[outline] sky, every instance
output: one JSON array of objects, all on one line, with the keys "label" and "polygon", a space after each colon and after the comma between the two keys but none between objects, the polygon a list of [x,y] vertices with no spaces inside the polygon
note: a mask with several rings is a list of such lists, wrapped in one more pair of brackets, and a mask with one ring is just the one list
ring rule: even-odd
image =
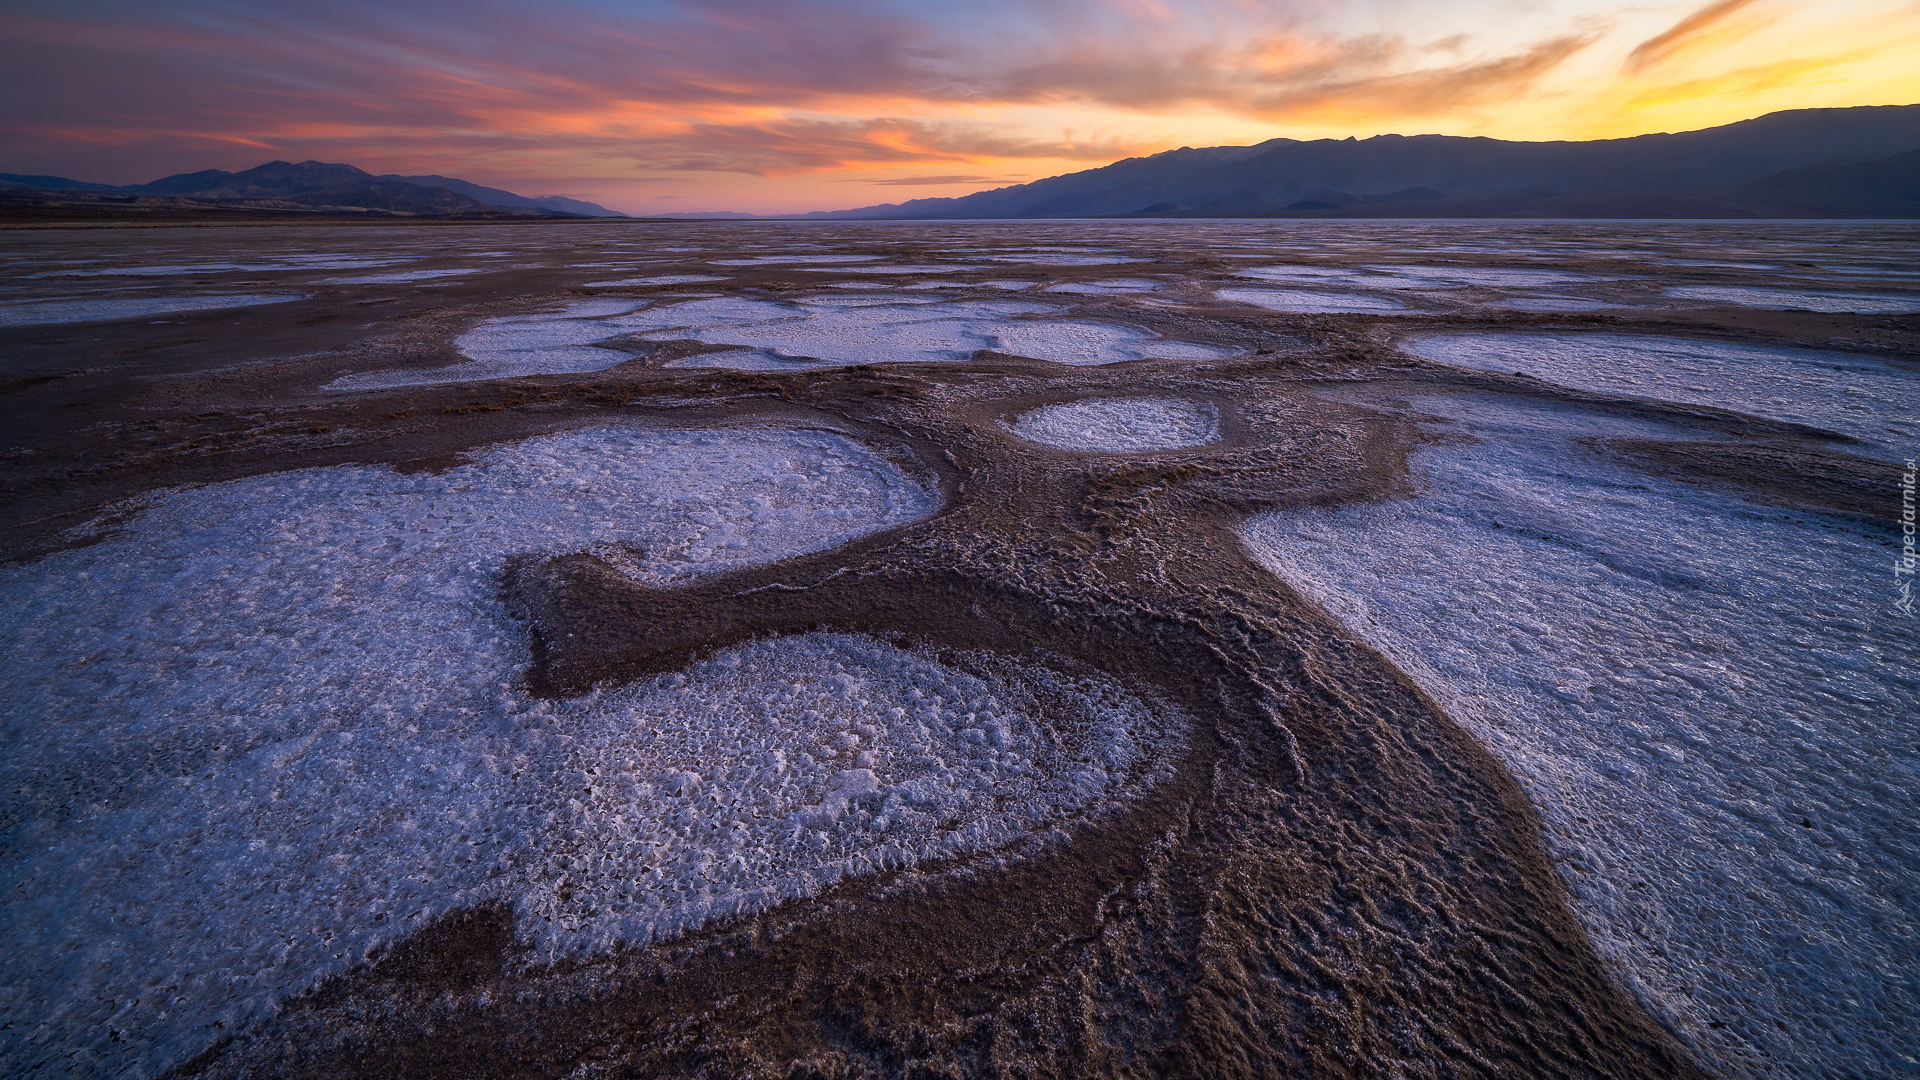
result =
[{"label": "sky", "polygon": [[444,174],[534,195],[568,194],[633,214],[728,210],[775,214],[964,194],[1175,148],[1393,133],[1475,135],[1524,140],[1607,138],[1706,127],[1791,108],[1920,103],[1920,0],[970,0],[966,4],[925,0],[551,0],[537,4],[462,0],[0,0],[0,171],[129,184],[202,168],[242,169],[274,159],[348,162],[377,173]]}]

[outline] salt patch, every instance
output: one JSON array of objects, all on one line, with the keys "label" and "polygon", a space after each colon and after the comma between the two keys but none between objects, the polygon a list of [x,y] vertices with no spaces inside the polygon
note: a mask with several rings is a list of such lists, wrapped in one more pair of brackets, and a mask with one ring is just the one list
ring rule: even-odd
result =
[{"label": "salt patch", "polygon": [[884,256],[868,255],[800,254],[796,255],[771,255],[740,259],[728,259],[710,260],[712,265],[731,266],[753,266],[787,264],[841,264],[882,260]]},{"label": "salt patch", "polygon": [[410,282],[489,272],[487,269],[470,267],[455,269],[421,270],[331,278],[326,280],[334,284],[372,284]]},{"label": "salt patch", "polygon": [[1338,294],[1310,291],[1236,287],[1215,290],[1215,296],[1223,301],[1246,304],[1288,313],[1370,313],[1406,310],[1406,304],[1391,299],[1352,294]]},{"label": "salt patch", "polygon": [[1916,838],[1920,635],[1891,609],[1890,536],[1829,516],[1764,508],[1624,468],[1578,444],[1583,437],[1687,437],[1687,432],[1556,408],[1429,397],[1411,404],[1478,440],[1440,443],[1416,455],[1420,496],[1340,508],[1314,508],[1257,518],[1244,529],[1249,551],[1393,661],[1505,762],[1543,815],[1550,852],[1597,949],[1629,989],[1724,1076],[1899,1076],[1920,1054],[1920,906],[1913,897],[1920,856]]},{"label": "salt patch", "polygon": [[1392,288],[1403,284],[1402,280],[1387,274],[1365,272],[1349,269],[1301,265],[1290,266],[1248,268],[1235,272],[1234,276],[1286,284],[1333,285],[1360,287]]},{"label": "salt patch", "polygon": [[1059,252],[1037,251],[1029,253],[1010,253],[986,255],[985,257],[995,262],[1040,265],[1110,265],[1153,261],[1148,259],[1097,252]]},{"label": "salt patch", "polygon": [[158,296],[99,299],[71,299],[0,303],[0,327],[114,320],[168,313],[198,311],[281,303],[305,299],[301,294],[225,294],[201,296]]},{"label": "salt patch", "polygon": [[1503,288],[1534,288],[1589,283],[1598,280],[1590,275],[1534,268],[1456,267],[1409,265],[1372,265],[1364,269],[1391,276],[1402,282],[1400,288],[1427,289],[1469,286]]},{"label": "salt patch", "polygon": [[1834,313],[1860,313],[1867,314],[1920,312],[1920,297],[1805,292],[1742,286],[1685,286],[1666,289],[1664,295],[1678,299],[1706,301],[1752,307]]},{"label": "salt patch", "polygon": [[469,361],[427,369],[389,369],[345,375],[321,386],[324,390],[349,391],[450,383],[546,374],[586,373],[604,370],[632,359],[629,353],[592,344],[615,336],[621,331],[603,317],[632,311],[639,304],[637,300],[598,299],[575,303],[557,313],[496,318],[485,321],[456,339],[454,345]]},{"label": "salt patch", "polygon": [[926,274],[949,273],[980,270],[985,268],[979,266],[965,265],[916,265],[803,267],[796,268],[805,272],[826,273],[877,274]]},{"label": "salt patch", "polygon": [[1031,442],[1064,449],[1111,452],[1140,452],[1205,446],[1219,440],[1217,411],[1211,406],[1170,398],[1131,397],[1090,399],[1041,407],[1020,415],[1009,427],[1016,435]]},{"label": "salt patch", "polygon": [[1083,321],[1032,318],[1057,312],[1056,307],[1020,300],[937,301],[878,296],[874,297],[818,297],[789,303],[728,297],[663,306],[607,321],[646,340],[694,340],[755,351],[716,353],[681,361],[679,366],[778,367],[797,361],[847,364],[969,360],[977,350],[994,350],[1067,364],[1100,364],[1139,359],[1211,359],[1233,354],[1234,349],[1165,340],[1138,328]]},{"label": "salt patch", "polygon": [[561,703],[531,698],[520,688],[530,644],[499,595],[499,573],[511,557],[596,549],[655,586],[817,550],[931,514],[938,498],[861,444],[819,431],[658,431],[612,426],[493,446],[438,474],[341,465],[157,493],[122,531],[95,545],[0,568],[11,672],[0,693],[7,754],[0,762],[0,912],[10,936],[0,960],[0,1057],[6,1073],[157,1074],[298,992],[448,912],[486,901],[513,904],[523,934],[552,952],[638,941],[822,888],[848,875],[992,846],[1102,805],[1154,758],[1141,747],[1156,722],[1139,702],[1100,679],[963,674],[925,656],[850,635],[811,634],[736,647],[682,671]]},{"label": "salt patch", "polygon": [[1895,457],[1910,450],[1912,434],[1903,423],[1920,415],[1920,375],[1876,358],[1848,353],[1628,335],[1507,333],[1503,334],[1444,334],[1416,338],[1402,345],[1403,350],[1429,360],[1478,369],[1521,373],[1579,389],[1711,406],[1820,428],[1869,441],[1879,457]]},{"label": "salt patch", "polygon": [[678,275],[659,275],[589,283],[584,287],[595,288],[636,287],[659,286],[716,282],[730,280],[728,277],[704,274],[680,274]]},{"label": "salt patch", "polygon": [[1145,279],[1116,279],[1107,281],[1066,283],[1049,286],[1044,292],[1094,295],[1151,292],[1160,288],[1161,282]]},{"label": "salt patch", "polygon": [[1559,296],[1525,296],[1504,298],[1493,302],[1488,306],[1526,312],[1581,312],[1614,309],[1623,306],[1586,298]]}]

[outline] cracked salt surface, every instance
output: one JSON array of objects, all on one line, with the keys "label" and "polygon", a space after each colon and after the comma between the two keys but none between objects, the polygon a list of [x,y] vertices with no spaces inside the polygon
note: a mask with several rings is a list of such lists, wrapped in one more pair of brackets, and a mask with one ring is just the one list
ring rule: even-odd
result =
[{"label": "cracked salt surface", "polygon": [[[621,331],[648,341],[690,340],[741,347],[736,351],[712,353],[677,361],[672,366],[759,369],[895,362],[964,361],[980,350],[993,350],[1066,364],[1101,364],[1140,359],[1210,359],[1234,354],[1227,348],[1165,340],[1140,328],[1075,320],[1029,318],[1059,312],[1057,307],[1020,300],[937,301],[933,298],[890,296],[824,296],[789,302],[730,297],[718,297],[660,306],[598,322],[608,335]],[[574,335],[564,347],[576,348],[587,329],[568,326],[563,331]]]},{"label": "cracked salt surface", "polygon": [[1581,312],[1614,309],[1620,308],[1624,305],[1577,297],[1553,296],[1524,296],[1506,298],[1491,302],[1489,306],[1527,312]]},{"label": "cracked salt surface", "polygon": [[1859,354],[1669,338],[1596,334],[1475,333],[1420,336],[1400,345],[1403,351],[1437,362],[1478,369],[1521,373],[1579,389],[1716,407],[1826,429],[1874,444],[1854,451],[1893,459],[1910,452],[1915,437],[1914,422],[1920,415],[1920,372]]},{"label": "cracked salt surface", "polygon": [[558,312],[488,319],[455,340],[455,348],[469,358],[466,362],[423,369],[387,369],[344,375],[321,386],[323,390],[348,391],[450,383],[547,374],[575,374],[605,370],[633,359],[632,354],[592,344],[618,335],[622,328],[604,317],[633,311],[639,300],[607,298],[576,302]]},{"label": "cracked salt surface", "polygon": [[800,271],[814,273],[877,274],[926,274],[977,271],[985,268],[972,265],[933,265],[916,264],[912,265],[868,266],[827,266],[823,267],[809,266],[795,267]]},{"label": "cracked salt surface", "polygon": [[841,264],[883,260],[883,255],[857,255],[813,254],[809,255],[771,255],[740,259],[722,259],[710,260],[711,265],[730,266],[754,266],[788,264]]},{"label": "cracked salt surface", "polygon": [[1915,896],[1920,753],[1912,718],[1920,715],[1920,633],[1891,610],[1888,537],[1842,518],[1746,505],[1719,492],[1648,478],[1577,444],[1583,436],[1686,438],[1696,433],[1557,407],[1431,396],[1410,404],[1478,440],[1439,444],[1416,455],[1419,496],[1343,508],[1317,508],[1257,517],[1244,528],[1245,544],[1258,559],[1390,658],[1507,764],[1544,816],[1549,847],[1597,948],[1630,990],[1725,1075],[1816,1077],[1905,1075],[1920,1052],[1920,896]]},{"label": "cracked salt surface", "polygon": [[983,668],[971,674],[861,636],[812,634],[742,645],[675,673],[557,703],[521,690],[530,645],[499,595],[499,573],[511,557],[594,550],[656,586],[817,550],[933,513],[938,497],[859,444],[832,432],[743,429],[668,432],[609,426],[496,445],[437,475],[343,465],[155,493],[124,530],[96,544],[0,569],[14,673],[0,692],[8,755],[0,764],[0,906],[10,938],[0,962],[0,1057],[6,1072],[156,1073],[441,914],[483,902],[513,903],[523,932],[552,953],[667,935],[708,918],[810,893],[849,875],[997,845],[1073,813],[1094,812],[1146,768],[1140,743],[1159,721],[1106,682]]},{"label": "cracked salt surface", "polygon": [[1744,286],[1684,286],[1665,289],[1664,295],[1671,298],[1706,301],[1752,307],[1832,313],[1856,313],[1871,314],[1920,312],[1920,297],[1807,292]]},{"label": "cracked salt surface", "polygon": [[1158,290],[1161,286],[1161,282],[1145,279],[1117,279],[1105,281],[1064,283],[1047,287],[1044,292],[1095,295],[1150,292]]},{"label": "cracked salt surface", "polygon": [[489,268],[468,267],[455,269],[421,270],[331,278],[326,280],[333,284],[363,284],[396,283],[435,279],[489,272]]},{"label": "cracked salt surface", "polygon": [[1215,296],[1223,301],[1246,304],[1288,313],[1369,313],[1406,310],[1406,304],[1391,299],[1351,294],[1338,294],[1313,291],[1234,287],[1215,290]]},{"label": "cracked salt surface", "polygon": [[1106,452],[1139,452],[1197,447],[1211,444],[1219,440],[1218,413],[1212,406],[1171,398],[1134,397],[1093,399],[1043,406],[1020,415],[1008,426],[1014,434],[1031,442],[1064,449]]},{"label": "cracked salt surface", "polygon": [[225,294],[202,296],[161,296],[91,299],[40,300],[0,304],[0,326],[18,326],[113,320],[167,313],[188,312],[281,303],[305,299],[303,294]]},{"label": "cracked salt surface", "polygon": [[729,277],[703,274],[679,274],[677,275],[661,275],[588,283],[583,287],[598,288],[660,286],[716,282],[730,280]]},{"label": "cracked salt surface", "polygon": [[978,256],[995,262],[1040,265],[1112,265],[1153,261],[1148,259],[1096,252],[1085,253],[1036,251],[1032,253],[983,254]]}]

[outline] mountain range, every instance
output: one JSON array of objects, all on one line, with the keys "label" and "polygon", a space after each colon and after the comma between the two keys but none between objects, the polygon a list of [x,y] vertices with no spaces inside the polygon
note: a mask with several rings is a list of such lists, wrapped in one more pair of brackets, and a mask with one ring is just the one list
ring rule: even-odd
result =
[{"label": "mountain range", "polygon": [[805,215],[818,218],[1310,217],[1920,217],[1920,105],[1784,111],[1705,130],[1581,142],[1527,142],[1435,135],[1306,141],[1279,138],[1251,146],[1180,149],[1023,184],[952,198],[936,198]]},{"label": "mountain range", "polygon": [[626,216],[593,203],[557,196],[530,197],[445,176],[375,175],[350,165],[310,161],[299,163],[276,161],[237,173],[214,169],[169,176],[146,184],[115,186],[52,176],[0,174],[0,207],[13,216],[31,215],[36,208],[50,215],[72,214],[109,216],[202,214],[297,215],[328,213],[389,217],[619,217]]}]

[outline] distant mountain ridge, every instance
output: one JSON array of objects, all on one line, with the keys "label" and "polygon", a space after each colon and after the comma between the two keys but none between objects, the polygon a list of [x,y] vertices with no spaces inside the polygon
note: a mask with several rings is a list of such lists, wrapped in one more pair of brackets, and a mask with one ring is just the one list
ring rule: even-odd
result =
[{"label": "distant mountain ridge", "polygon": [[627,216],[592,203],[558,196],[529,197],[444,176],[375,175],[350,165],[312,161],[297,163],[275,161],[236,173],[217,169],[171,175],[146,184],[114,186],[50,176],[0,174],[0,194],[15,204],[29,199],[32,191],[58,196],[52,201],[111,210],[117,206],[175,211],[195,209],[271,212],[334,211],[392,216],[467,217],[535,216],[560,217],[622,217]]},{"label": "distant mountain ridge", "polygon": [[978,194],[801,215],[812,218],[1232,217],[1641,217],[1920,216],[1920,109],[1920,105],[1786,111],[1699,131],[1584,142],[1514,142],[1478,137],[1385,135],[1364,139],[1302,141],[1282,138],[1246,147],[1185,148]]}]

